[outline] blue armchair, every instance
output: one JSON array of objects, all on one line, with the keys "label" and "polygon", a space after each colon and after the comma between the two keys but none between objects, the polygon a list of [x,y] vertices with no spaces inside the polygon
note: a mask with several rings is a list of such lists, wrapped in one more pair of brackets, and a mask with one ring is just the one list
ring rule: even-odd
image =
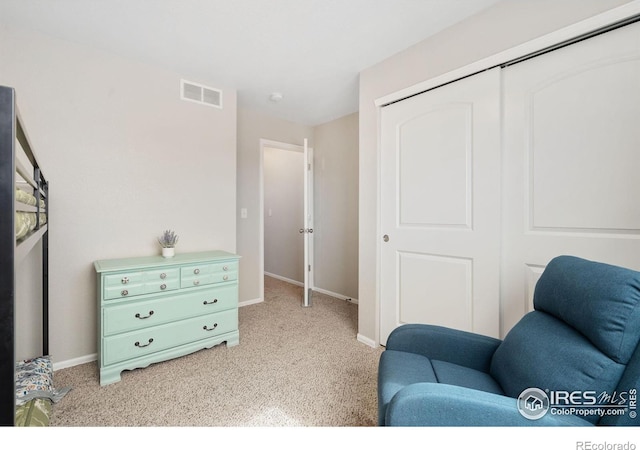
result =
[{"label": "blue armchair", "polygon": [[502,340],[467,332],[432,325],[410,324],[400,326],[391,333],[379,362],[378,383],[378,422],[385,426],[549,426],[640,425],[640,418],[636,418],[636,393],[640,385],[640,272],[570,256],[558,256],[549,263],[536,285],[534,296],[534,310],[523,317]]}]

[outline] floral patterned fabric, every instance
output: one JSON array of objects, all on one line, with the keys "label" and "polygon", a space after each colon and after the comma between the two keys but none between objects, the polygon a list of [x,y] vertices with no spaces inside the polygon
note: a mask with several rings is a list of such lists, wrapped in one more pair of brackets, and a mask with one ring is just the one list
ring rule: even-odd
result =
[{"label": "floral patterned fabric", "polygon": [[42,356],[37,358],[16,362],[16,405],[22,405],[34,398],[47,398],[54,402],[59,401],[71,388],[66,388],[58,390],[54,388],[53,377],[53,369],[51,360],[49,356]]}]

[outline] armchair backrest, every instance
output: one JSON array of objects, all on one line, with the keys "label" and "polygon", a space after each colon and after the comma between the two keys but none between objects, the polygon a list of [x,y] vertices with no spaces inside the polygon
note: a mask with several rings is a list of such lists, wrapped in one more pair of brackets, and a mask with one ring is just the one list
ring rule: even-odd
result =
[{"label": "armchair backrest", "polygon": [[[534,311],[526,315],[508,334],[493,356],[490,371],[508,396],[517,397],[525,389],[534,387],[551,392],[589,392],[613,396],[622,394],[622,390],[636,389],[640,371],[640,352],[637,348],[640,340],[640,272],[570,256],[558,256],[548,264],[536,285],[534,296]],[[585,418],[597,424],[599,417],[594,415]],[[611,417],[601,422],[615,424],[617,419]]]}]

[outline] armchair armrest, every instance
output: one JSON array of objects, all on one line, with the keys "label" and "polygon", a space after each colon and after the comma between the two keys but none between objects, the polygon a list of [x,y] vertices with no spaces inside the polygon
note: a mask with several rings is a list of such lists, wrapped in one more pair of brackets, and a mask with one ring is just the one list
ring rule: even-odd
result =
[{"label": "armchair armrest", "polygon": [[432,359],[445,361],[488,373],[493,354],[502,341],[498,339],[478,334],[439,326],[420,324],[407,324],[398,327],[392,331],[387,340],[386,349],[419,354]]},{"label": "armchair armrest", "polygon": [[522,416],[518,410],[516,399],[491,393],[450,385],[434,383],[418,383],[403,388],[396,394],[388,405],[386,411],[385,424],[389,426],[545,426],[593,426],[593,424],[576,416],[556,416],[549,413],[537,420],[532,420]]}]

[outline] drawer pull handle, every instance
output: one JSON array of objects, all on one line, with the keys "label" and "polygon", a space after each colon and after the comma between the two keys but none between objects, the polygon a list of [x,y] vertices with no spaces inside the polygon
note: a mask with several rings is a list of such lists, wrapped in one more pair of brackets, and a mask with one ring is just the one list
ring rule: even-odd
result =
[{"label": "drawer pull handle", "polygon": [[150,317],[154,314],[154,311],[152,310],[150,311],[149,311],[148,315],[143,317],[138,313],[135,314],[135,317],[142,320],[142,319],[146,319]]},{"label": "drawer pull handle", "polygon": [[200,269],[196,268],[197,269],[194,269],[193,273],[196,274],[196,275],[200,273]]},{"label": "drawer pull handle", "polygon": [[203,303],[204,305],[213,304],[217,303],[218,301],[218,299],[217,298],[212,301],[205,300]]},{"label": "drawer pull handle", "polygon": [[193,282],[194,286],[195,284],[196,286],[200,284],[200,281],[198,280],[194,280]]},{"label": "drawer pull handle", "polygon": [[160,276],[161,279],[165,279],[167,275],[165,274],[167,273],[161,273]]},{"label": "drawer pull handle", "polygon": [[228,266],[224,265],[226,266],[223,266],[223,270],[226,271],[228,270]]},{"label": "drawer pull handle", "polygon": [[203,326],[203,329],[206,331],[211,331],[215,330],[218,325],[219,324],[215,323],[212,328],[209,328],[207,325]]},{"label": "drawer pull handle", "polygon": [[227,276],[229,275],[224,275],[223,278],[224,281],[227,281],[229,277]]},{"label": "drawer pull handle", "polygon": [[123,284],[127,284],[130,280],[128,277],[124,277],[121,279],[121,283]]},{"label": "drawer pull handle", "polygon": [[122,290],[121,293],[122,296],[127,296],[129,294],[128,290],[124,289],[126,290]]},{"label": "drawer pull handle", "polygon": [[160,287],[161,290],[165,290],[167,286],[165,285],[167,284],[162,284]]},{"label": "drawer pull handle", "polygon": [[150,338],[147,344],[139,344],[141,343],[137,341],[134,345],[137,347],[141,348],[149,346],[154,340],[152,339],[154,338]]}]

